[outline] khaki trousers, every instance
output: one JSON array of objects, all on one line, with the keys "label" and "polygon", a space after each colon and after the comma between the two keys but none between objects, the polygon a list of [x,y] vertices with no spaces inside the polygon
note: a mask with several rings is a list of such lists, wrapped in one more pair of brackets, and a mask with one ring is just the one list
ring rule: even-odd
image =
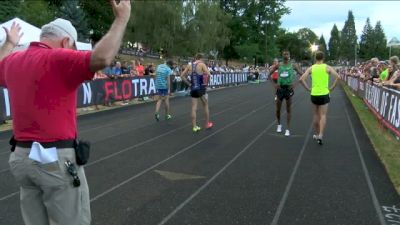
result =
[{"label": "khaki trousers", "polygon": [[[22,148],[17,146],[15,150],[10,156],[9,163],[11,172],[15,178],[20,188],[20,205],[23,219],[26,225],[89,225],[91,221],[90,203],[88,186],[83,167],[76,165],[74,148],[69,148],[57,149],[58,157],[58,161],[52,163],[44,164],[34,161],[29,158],[30,148]],[[67,171],[64,162],[68,160],[75,164],[81,184],[78,188],[73,186],[73,178]]]}]

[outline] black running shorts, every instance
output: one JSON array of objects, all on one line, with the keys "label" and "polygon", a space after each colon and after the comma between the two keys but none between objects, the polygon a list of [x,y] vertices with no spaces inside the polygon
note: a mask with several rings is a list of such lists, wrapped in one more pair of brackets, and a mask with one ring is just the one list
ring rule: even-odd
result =
[{"label": "black running shorts", "polygon": [[311,102],[316,105],[324,105],[330,102],[330,98],[329,93],[328,95],[316,96],[311,96]]},{"label": "black running shorts", "polygon": [[192,90],[190,93],[191,97],[195,98],[199,98],[206,94],[206,90],[202,89],[198,89],[200,90]]},{"label": "black running shorts", "polygon": [[294,95],[294,92],[292,88],[289,87],[291,86],[281,85],[279,89],[277,89],[276,95],[279,100],[282,101],[284,99],[288,100],[289,99]]}]

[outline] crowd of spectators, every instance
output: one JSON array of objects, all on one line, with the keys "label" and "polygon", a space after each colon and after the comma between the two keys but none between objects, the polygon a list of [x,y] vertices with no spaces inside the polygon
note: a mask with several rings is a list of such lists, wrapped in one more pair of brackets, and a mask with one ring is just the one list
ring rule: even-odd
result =
[{"label": "crowd of spectators", "polygon": [[[97,72],[94,77],[94,80],[101,79],[108,79],[131,78],[137,77],[150,76],[154,78],[157,65],[151,62],[145,63],[145,60],[142,58],[139,58],[129,61],[114,61],[111,65],[107,67],[103,70]],[[265,68],[256,66],[250,66],[246,64],[240,65],[232,65],[230,66],[222,65],[212,60],[210,60],[206,63],[211,74],[223,73],[230,72],[248,72],[248,81],[256,81],[260,78],[260,74],[265,73]],[[191,65],[190,62],[181,62],[183,63],[175,64],[173,69],[174,73],[171,77],[171,93],[182,92],[187,92],[189,88],[188,85],[182,82],[180,75],[186,67]],[[106,106],[112,106],[112,99],[108,102],[101,103]],[[127,104],[128,100],[124,100],[121,104]],[[101,99],[101,96],[95,98]],[[98,108],[97,103],[95,108]]]},{"label": "crowd of spectators", "polygon": [[395,89],[400,90],[400,73],[399,69],[400,67],[399,60],[398,56],[392,56],[389,60],[385,60],[381,61],[377,58],[373,58],[356,66],[346,68],[342,68],[340,72],[345,75],[354,77],[376,84],[374,85],[383,86]]}]

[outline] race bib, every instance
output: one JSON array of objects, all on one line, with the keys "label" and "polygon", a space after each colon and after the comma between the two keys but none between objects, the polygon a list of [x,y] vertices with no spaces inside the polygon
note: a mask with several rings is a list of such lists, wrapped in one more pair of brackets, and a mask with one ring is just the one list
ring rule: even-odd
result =
[{"label": "race bib", "polygon": [[281,77],[285,78],[289,76],[289,75],[288,71],[282,71],[284,72],[280,73],[280,77]]}]

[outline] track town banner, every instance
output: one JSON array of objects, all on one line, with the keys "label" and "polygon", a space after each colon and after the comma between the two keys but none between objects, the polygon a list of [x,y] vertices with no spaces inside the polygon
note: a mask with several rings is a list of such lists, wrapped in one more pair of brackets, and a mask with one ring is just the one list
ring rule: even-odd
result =
[{"label": "track town banner", "polygon": [[400,137],[400,91],[392,89],[385,87],[378,86],[366,81],[356,78],[349,76],[342,76],[346,83],[358,97],[362,98],[370,110],[382,124],[394,133],[398,137]]}]

